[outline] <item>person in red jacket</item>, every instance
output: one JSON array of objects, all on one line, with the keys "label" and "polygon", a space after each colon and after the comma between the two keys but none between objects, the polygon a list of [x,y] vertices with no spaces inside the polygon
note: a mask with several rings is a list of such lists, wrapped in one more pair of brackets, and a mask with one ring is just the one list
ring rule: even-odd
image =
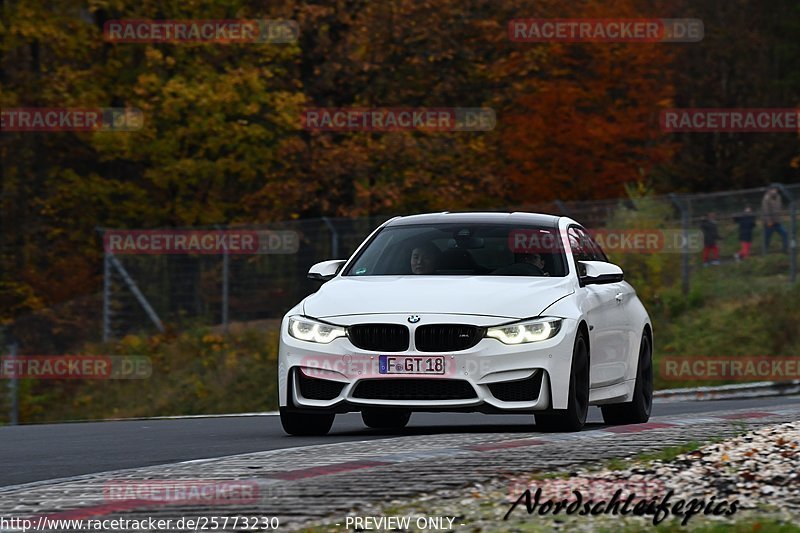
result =
[{"label": "person in red jacket", "polygon": [[733,217],[734,222],[738,224],[739,230],[740,250],[734,256],[737,261],[743,260],[749,256],[753,238],[753,234],[756,223],[756,216],[752,213],[752,209],[748,204],[745,208],[743,213]]},{"label": "person in red jacket", "polygon": [[719,265],[719,249],[717,243],[720,237],[718,231],[715,212],[711,212],[707,216],[703,218],[700,224],[704,239],[703,260],[704,267],[710,264]]}]

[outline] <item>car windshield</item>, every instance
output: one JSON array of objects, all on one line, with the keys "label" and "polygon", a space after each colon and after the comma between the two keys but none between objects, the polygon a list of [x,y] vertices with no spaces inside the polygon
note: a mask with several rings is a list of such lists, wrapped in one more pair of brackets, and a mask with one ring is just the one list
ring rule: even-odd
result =
[{"label": "car windshield", "polygon": [[349,276],[412,275],[462,275],[560,277],[566,276],[566,260],[555,228],[549,227],[500,224],[456,224],[451,223],[397,226],[384,228],[361,251],[344,275]]}]

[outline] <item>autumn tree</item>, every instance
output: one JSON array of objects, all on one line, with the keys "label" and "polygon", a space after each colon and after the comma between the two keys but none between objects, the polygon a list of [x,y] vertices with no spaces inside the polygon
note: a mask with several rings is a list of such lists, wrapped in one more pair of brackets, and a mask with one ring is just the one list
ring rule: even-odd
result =
[{"label": "autumn tree", "polygon": [[[670,75],[672,43],[617,43],[597,42],[575,43],[535,43],[519,42],[508,58],[497,65],[500,77],[518,77],[510,83],[515,89],[502,113],[500,142],[508,176],[515,188],[517,203],[527,203],[550,199],[579,200],[622,197],[625,183],[649,180],[657,166],[669,162],[673,150],[664,133],[659,130],[659,111],[670,103],[673,91]],[[634,0],[626,0],[609,4],[601,1],[586,0],[567,4],[559,2],[539,2],[517,13],[516,18],[657,18]]]}]

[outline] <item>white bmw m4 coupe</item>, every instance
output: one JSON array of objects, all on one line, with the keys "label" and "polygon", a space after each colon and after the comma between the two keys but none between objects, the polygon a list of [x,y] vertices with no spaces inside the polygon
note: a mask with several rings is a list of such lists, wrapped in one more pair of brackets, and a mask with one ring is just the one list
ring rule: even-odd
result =
[{"label": "white bmw m4 coupe", "polygon": [[337,413],[361,412],[364,423],[371,428],[403,429],[413,411],[444,412],[531,413],[542,431],[578,431],[584,426],[589,405],[600,405],[606,424],[642,423],[649,419],[652,402],[652,326],[647,312],[619,267],[611,263],[583,226],[566,217],[524,213],[438,213],[393,218],[376,229],[347,260],[326,261],[312,266],[308,276],[325,284],[288,312],[281,324],[279,355],[279,396],[282,427],[291,435],[322,435],[329,431]]}]

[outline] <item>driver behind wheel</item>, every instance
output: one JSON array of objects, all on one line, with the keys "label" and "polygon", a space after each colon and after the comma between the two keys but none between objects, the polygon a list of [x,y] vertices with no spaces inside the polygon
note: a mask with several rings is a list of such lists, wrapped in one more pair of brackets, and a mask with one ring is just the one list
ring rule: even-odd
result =
[{"label": "driver behind wheel", "polygon": [[428,275],[433,274],[436,270],[440,259],[441,253],[437,247],[431,243],[423,243],[413,248],[410,259],[410,264],[412,273],[418,275]]}]

